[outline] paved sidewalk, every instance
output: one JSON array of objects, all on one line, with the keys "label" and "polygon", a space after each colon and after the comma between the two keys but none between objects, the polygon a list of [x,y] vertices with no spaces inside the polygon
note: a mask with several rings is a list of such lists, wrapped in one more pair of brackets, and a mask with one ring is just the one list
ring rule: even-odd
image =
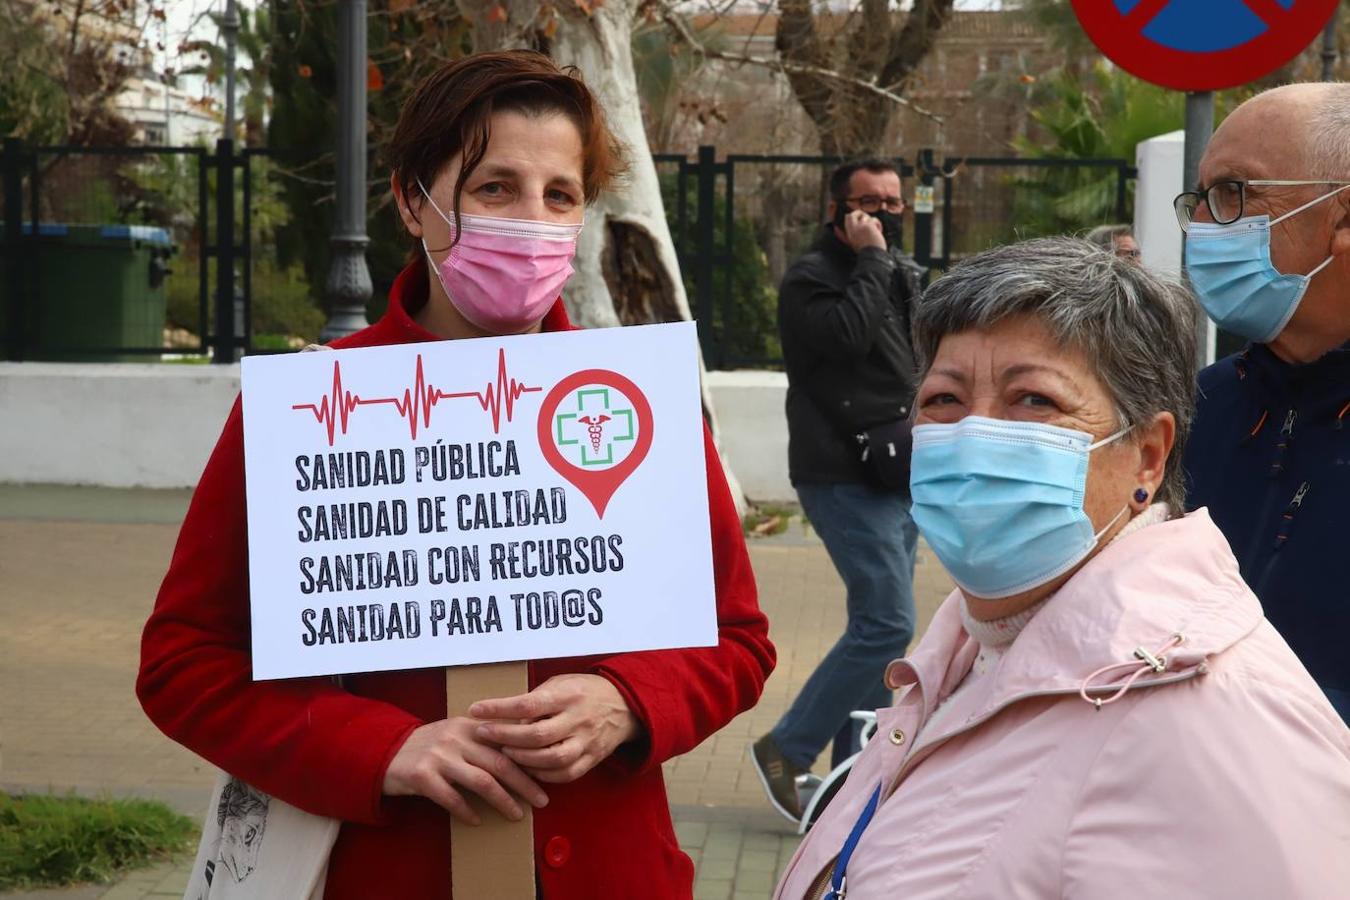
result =
[{"label": "paved sidewalk", "polygon": [[[133,693],[140,631],[167,563],[187,499],[186,492],[0,487],[0,572],[6,620],[0,638],[0,787],[155,797],[196,818],[203,816],[213,769],[164,737],[142,715]],[[843,590],[819,541],[798,521],[785,535],[751,541],[751,554],[780,662],[759,704],[688,754],[666,764],[666,777],[679,840],[697,866],[697,900],[765,898],[798,841],[789,824],[770,809],[745,754],[747,743],[770,728],[843,627]],[[187,859],[136,872],[116,885],[3,896],[5,900],[47,898],[65,900],[128,900],[182,896]],[[929,552],[921,550],[917,581],[921,630],[951,585]]]}]

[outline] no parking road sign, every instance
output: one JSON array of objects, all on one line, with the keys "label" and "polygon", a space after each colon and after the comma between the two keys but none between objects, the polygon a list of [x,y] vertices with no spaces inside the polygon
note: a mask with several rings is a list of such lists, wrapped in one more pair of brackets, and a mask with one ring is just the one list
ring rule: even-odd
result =
[{"label": "no parking road sign", "polygon": [[1309,45],[1324,28],[1340,0],[1071,0],[1085,32],[1109,59],[1130,73],[1158,85],[1184,91],[1208,91],[1233,87],[1255,80],[1281,67]]}]

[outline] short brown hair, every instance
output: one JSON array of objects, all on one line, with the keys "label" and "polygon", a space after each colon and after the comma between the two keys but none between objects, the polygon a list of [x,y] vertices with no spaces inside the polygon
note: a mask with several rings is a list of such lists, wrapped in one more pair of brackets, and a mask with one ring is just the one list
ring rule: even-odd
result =
[{"label": "short brown hair", "polygon": [[557,113],[565,115],[577,126],[583,145],[583,192],[589,204],[625,170],[623,147],[608,127],[602,107],[574,67],[561,68],[547,56],[533,51],[520,50],[474,54],[444,65],[420,83],[404,105],[385,155],[405,198],[418,194],[418,180],[429,186],[443,167],[458,154],[464,159],[454,190],[453,214],[458,221],[462,187],[482,159],[488,145],[491,116],[496,112],[513,111],[534,115]]}]

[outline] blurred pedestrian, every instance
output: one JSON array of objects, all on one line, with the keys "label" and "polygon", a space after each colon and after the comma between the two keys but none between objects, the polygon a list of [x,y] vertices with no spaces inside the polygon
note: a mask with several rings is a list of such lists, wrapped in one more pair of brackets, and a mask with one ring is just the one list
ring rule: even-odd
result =
[{"label": "blurred pedestrian", "polygon": [[900,174],[892,163],[874,159],[844,164],[831,174],[827,222],[814,245],[788,268],[780,287],[779,320],[788,385],[789,473],[807,518],[818,533],[846,587],[847,628],[809,678],[778,725],[751,746],[753,762],[773,805],[788,818],[799,819],[802,811],[795,783],[832,739],[835,765],[856,750],[856,732],[849,712],[889,705],[890,693],[881,680],[886,663],[904,652],[914,631],[913,573],[916,536],[908,499],[909,427],[915,368],[910,339],[910,303],[919,290],[921,269],[901,253],[904,204]]},{"label": "blurred pedestrian", "polygon": [[1132,227],[1124,224],[1104,225],[1093,228],[1085,235],[1085,239],[1091,243],[1126,260],[1138,263],[1141,257],[1141,252],[1134,237]]},{"label": "blurred pedestrian", "polygon": [[1050,238],[990,250],[962,263],[927,290],[915,309],[915,346],[922,363],[912,465],[913,509],[921,534],[959,586],[940,608],[913,655],[888,667],[888,684],[900,692],[844,784],[789,864],[776,895],[781,900],[830,898],[1049,897],[1322,898],[1344,896],[1350,869],[1350,732],[1262,612],[1225,538],[1203,510],[1184,515],[1182,454],[1195,399],[1193,299],[1182,289],[1076,239]]},{"label": "blurred pedestrian", "polygon": [[1350,723],[1350,656],[1343,636],[1350,633],[1350,592],[1343,567],[1350,502],[1350,84],[1298,84],[1270,90],[1239,106],[1219,127],[1201,160],[1199,189],[1181,194],[1175,204],[1186,237],[1185,268],[1202,305],[1217,325],[1250,341],[1242,352],[1214,364],[1200,373],[1200,403],[1186,462],[1191,508],[1205,507],[1233,546],[1243,573],[1270,618],[1345,719]]}]

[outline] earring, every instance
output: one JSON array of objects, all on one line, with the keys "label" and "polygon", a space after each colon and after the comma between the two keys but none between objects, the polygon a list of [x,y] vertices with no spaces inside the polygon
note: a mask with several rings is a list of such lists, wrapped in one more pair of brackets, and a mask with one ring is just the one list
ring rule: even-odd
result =
[{"label": "earring", "polygon": [[1149,498],[1149,492],[1145,489],[1141,487],[1136,490],[1133,495],[1135,502],[1142,504],[1146,502]]}]

